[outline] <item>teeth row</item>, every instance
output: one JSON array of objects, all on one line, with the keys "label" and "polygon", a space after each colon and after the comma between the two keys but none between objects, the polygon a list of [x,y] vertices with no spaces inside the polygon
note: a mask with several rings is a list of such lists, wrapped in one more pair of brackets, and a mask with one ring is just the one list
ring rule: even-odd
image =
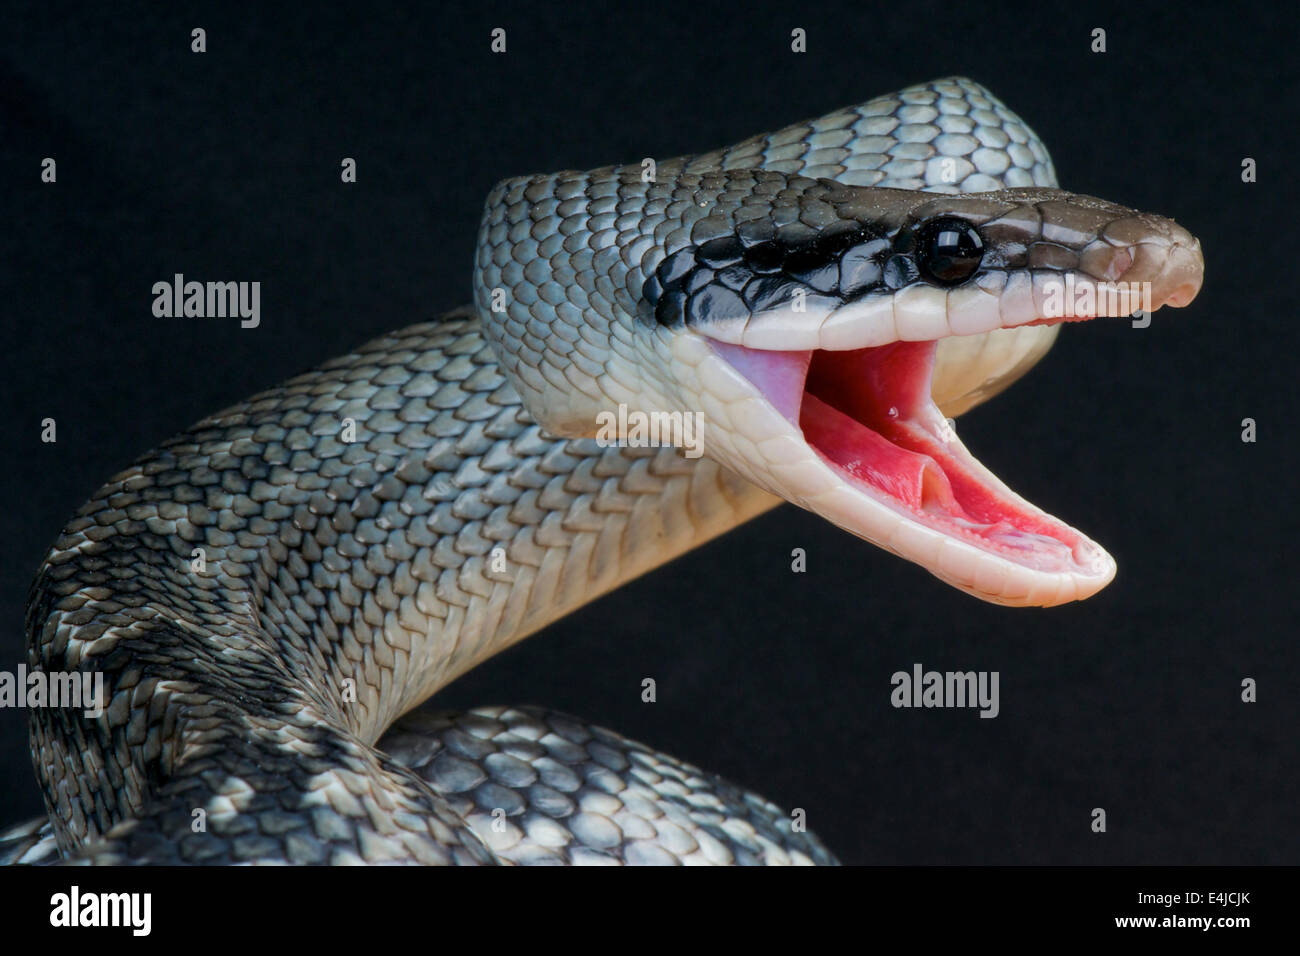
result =
[{"label": "teeth row", "polygon": [[[741,321],[726,321],[697,328],[715,340],[757,349],[782,350],[847,350],[873,347],[899,341],[927,341],[1021,326],[1041,318],[1090,318],[1096,316],[1126,316],[1151,303],[1149,291],[1144,302],[1139,289],[1123,283],[1098,283],[1091,278],[1048,271],[985,274],[969,285],[948,289],[917,283],[891,295],[871,296],[829,311],[811,303],[803,313],[789,309],[765,312]],[[1075,306],[1082,301],[1088,308],[1076,313]]]}]

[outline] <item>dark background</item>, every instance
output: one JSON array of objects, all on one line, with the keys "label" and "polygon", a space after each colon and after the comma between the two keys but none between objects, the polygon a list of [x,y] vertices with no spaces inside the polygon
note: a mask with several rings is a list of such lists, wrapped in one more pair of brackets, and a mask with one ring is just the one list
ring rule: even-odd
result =
[{"label": "dark background", "polygon": [[[1191,309],[1160,311],[1145,331],[1122,320],[1070,327],[1028,379],[961,420],[967,447],[1022,494],[1101,541],[1120,562],[1118,580],[1089,602],[1047,611],[990,607],[788,505],[590,606],[488,663],[440,695],[449,706],[532,702],[579,714],[808,811],[809,824],[846,863],[1298,863],[1295,616],[1296,110],[1295,24],[1274,22],[1260,5],[1144,14],[1123,7],[984,9],[958,4],[554,7],[439,7],[415,15],[371,6],[230,14],[186,4],[142,11],[119,3],[81,14],[28,5],[7,16],[0,46],[4,454],[0,477],[0,669],[18,664],[25,588],[63,521],[109,474],[194,420],[374,336],[466,302],[481,199],[499,177],[705,150],[926,79],[963,73],[987,85],[1046,140],[1064,187],[1175,217],[1203,241],[1206,285]],[[889,675],[913,664],[1001,672],[1001,716],[983,721],[972,711],[891,709]],[[243,331],[236,320],[153,318],[151,285],[174,275],[262,281],[262,327]],[[21,711],[0,711],[0,826],[41,812]],[[358,159],[358,184],[339,183],[341,157]],[[488,52],[492,27],[507,28],[508,54]],[[39,182],[42,157],[58,160],[58,185]],[[1106,28],[1109,53],[1089,53],[1091,28]],[[208,30],[208,53],[189,52],[191,27]],[[1258,679],[1259,703],[1241,703],[1240,680]],[[42,418],[58,420],[58,444],[39,442]],[[1258,160],[1259,183],[1240,182],[1242,157]],[[808,53],[790,53],[791,28],[808,30]],[[1091,808],[1107,809],[1108,833],[1089,832]],[[808,573],[790,573],[791,548],[807,549]],[[657,679],[659,702],[640,703],[640,680]],[[1258,419],[1258,443],[1240,442],[1240,420]]]}]

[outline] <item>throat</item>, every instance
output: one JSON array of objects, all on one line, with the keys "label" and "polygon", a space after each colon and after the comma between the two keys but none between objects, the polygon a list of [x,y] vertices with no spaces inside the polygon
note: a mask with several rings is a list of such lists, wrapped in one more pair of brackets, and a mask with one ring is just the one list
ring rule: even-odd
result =
[{"label": "throat", "polygon": [[[810,363],[799,423],[810,446],[839,469],[916,512],[943,510],[969,518],[954,497],[948,474],[932,454],[933,437],[918,423],[928,417],[930,377],[937,342],[906,342],[853,352],[815,352]],[[945,420],[941,429],[951,428]]]}]

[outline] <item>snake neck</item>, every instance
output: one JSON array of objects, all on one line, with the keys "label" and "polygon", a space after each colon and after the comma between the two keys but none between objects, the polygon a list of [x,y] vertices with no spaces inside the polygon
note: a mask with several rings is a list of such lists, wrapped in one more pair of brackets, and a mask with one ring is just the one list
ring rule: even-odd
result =
[{"label": "snake neck", "polygon": [[[501,371],[478,318],[468,309],[451,313],[440,322],[408,328],[361,347],[358,357],[418,355],[425,367],[400,402],[395,395],[354,416],[359,434],[392,434],[393,421],[425,421],[396,433],[405,451],[398,456],[366,443],[376,453],[356,459],[349,474],[363,480],[351,507],[352,513],[374,513],[375,532],[383,535],[383,558],[374,547],[366,548],[363,573],[353,564],[327,583],[344,599],[361,598],[323,681],[352,677],[357,689],[358,735],[372,743],[395,718],[492,656],[587,603],[780,503],[709,459],[689,459],[675,446],[604,445],[593,439],[559,439],[545,433]],[[315,568],[295,568],[294,577],[328,565],[305,536],[297,557],[315,560]],[[393,554],[391,530],[405,522],[404,544]],[[365,528],[358,524],[347,543],[363,544]],[[392,376],[381,367],[375,384]],[[396,688],[384,686],[389,672]]]},{"label": "snake neck", "polygon": [[[33,748],[60,754],[63,768],[38,765],[54,818],[71,821],[60,845],[73,846],[138,812],[153,784],[205,748],[192,733],[218,708],[273,755],[285,726],[301,720],[368,747],[400,715],[482,661],[610,590],[771,507],[777,501],[707,459],[690,460],[674,447],[603,447],[592,439],[557,440],[541,431],[499,369],[474,313],[462,309],[434,322],[402,329],[200,422],[115,477],[80,510],[52,548],[33,587],[28,610],[29,658],[46,671],[99,670],[107,674],[107,712],[93,722],[62,712],[33,715]],[[155,726],[115,726],[115,713],[129,714],[144,694],[156,695]],[[105,773],[125,735],[154,739],[126,765]],[[70,809],[58,783],[76,774],[91,789]],[[89,752],[75,755],[59,741],[81,740]]]},{"label": "snake neck", "polygon": [[[421,582],[414,603],[425,611],[410,635],[422,634],[424,674],[412,684],[402,709],[408,709],[493,655],[608,592],[780,503],[708,458],[689,459],[675,446],[603,445],[593,438],[559,439],[549,436],[522,405],[517,392],[497,368],[494,353],[474,317],[455,320],[475,371],[465,379],[495,411],[485,428],[473,422],[447,426],[459,435],[445,438],[466,451],[460,462],[448,462],[447,472],[456,492],[447,492],[429,519],[446,528],[433,552],[444,555],[436,581]],[[379,720],[380,730],[398,713]]]}]

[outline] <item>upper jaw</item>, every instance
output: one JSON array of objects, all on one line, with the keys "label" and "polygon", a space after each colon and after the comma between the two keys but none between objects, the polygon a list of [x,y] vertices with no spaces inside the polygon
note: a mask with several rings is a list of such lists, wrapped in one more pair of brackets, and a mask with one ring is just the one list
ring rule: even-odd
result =
[{"label": "upper jaw", "polygon": [[[628,290],[645,298],[645,319],[672,327],[684,326],[716,341],[753,348],[851,350],[902,341],[926,341],[1064,319],[1120,315],[1190,302],[1200,287],[1203,265],[1198,240],[1176,222],[1094,198],[1050,189],[1018,188],[980,194],[944,195],[887,189],[857,189],[819,182],[796,189],[777,214],[736,224],[732,234],[676,249],[662,258],[654,248]],[[967,231],[979,247],[974,275],[938,276],[929,272],[935,228],[949,223]]]},{"label": "upper jaw", "polygon": [[1014,270],[990,269],[951,289],[919,282],[893,293],[867,296],[818,314],[787,308],[725,322],[702,324],[694,330],[712,340],[753,349],[790,350],[848,350],[874,347],[900,341],[927,341],[1039,324],[1103,317],[1118,317],[1168,306],[1182,307],[1194,300],[1202,282],[1203,262],[1199,241],[1184,232],[1182,236],[1151,234],[1129,245],[1099,236],[1076,257],[1076,267],[1068,270],[1043,268]]}]

